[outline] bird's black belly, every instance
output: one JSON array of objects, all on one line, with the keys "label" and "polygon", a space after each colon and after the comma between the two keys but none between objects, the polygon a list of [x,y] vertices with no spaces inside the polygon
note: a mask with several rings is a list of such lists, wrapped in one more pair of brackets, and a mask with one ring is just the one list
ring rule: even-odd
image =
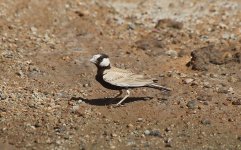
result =
[{"label": "bird's black belly", "polygon": [[95,77],[98,82],[104,87],[108,89],[115,90],[127,89],[125,88],[127,87],[122,87],[113,85],[105,81],[104,80],[102,75],[98,75],[98,73]]}]

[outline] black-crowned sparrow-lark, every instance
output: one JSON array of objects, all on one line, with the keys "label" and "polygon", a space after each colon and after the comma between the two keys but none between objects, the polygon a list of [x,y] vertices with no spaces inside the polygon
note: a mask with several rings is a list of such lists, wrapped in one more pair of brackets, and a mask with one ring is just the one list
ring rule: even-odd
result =
[{"label": "black-crowned sparrow-lark", "polygon": [[164,90],[169,91],[171,91],[171,89],[157,84],[156,83],[157,80],[148,78],[146,78],[142,75],[136,74],[130,71],[118,68],[111,66],[111,64],[108,55],[104,54],[98,54],[93,56],[90,60],[90,61],[96,65],[97,69],[97,73],[95,77],[98,82],[104,87],[108,89],[115,90],[119,90],[120,92],[117,97],[121,95],[122,93],[122,89],[126,89],[127,95],[116,104],[117,105],[119,106],[128,96],[129,98],[130,93],[129,89],[134,88],[142,87],[146,87]]}]

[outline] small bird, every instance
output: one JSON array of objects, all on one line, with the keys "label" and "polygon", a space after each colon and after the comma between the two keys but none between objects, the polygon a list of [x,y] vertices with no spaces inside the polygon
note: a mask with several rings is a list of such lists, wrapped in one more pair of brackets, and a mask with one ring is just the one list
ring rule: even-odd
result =
[{"label": "small bird", "polygon": [[97,73],[95,77],[96,80],[104,87],[108,89],[115,90],[119,90],[119,94],[114,98],[116,98],[121,95],[122,95],[122,90],[125,89],[127,93],[124,98],[119,101],[119,102],[115,105],[120,106],[123,101],[127,98],[129,97],[130,93],[129,89],[142,87],[146,87],[158,89],[162,90],[171,91],[171,89],[160,85],[156,84],[157,80],[156,79],[146,78],[142,75],[136,74],[128,70],[126,70],[118,68],[111,66],[110,60],[108,55],[104,54],[95,54],[90,60],[90,62],[94,63],[96,65],[97,69]]}]

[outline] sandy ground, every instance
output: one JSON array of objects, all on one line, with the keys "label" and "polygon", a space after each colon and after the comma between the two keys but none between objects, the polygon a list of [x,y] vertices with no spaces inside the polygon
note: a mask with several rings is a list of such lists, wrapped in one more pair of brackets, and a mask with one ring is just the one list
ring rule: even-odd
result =
[{"label": "sandy ground", "polygon": [[[0,128],[0,149],[117,149],[178,149],[182,150],[217,149],[241,149],[241,26],[241,0],[235,0],[184,0],[75,0],[0,0]],[[159,79],[159,84],[167,86],[174,90],[170,93],[153,89],[140,88],[131,91],[131,97],[126,100],[123,107],[112,107],[122,98],[112,99],[118,92],[105,89],[94,79],[96,67],[88,61],[96,53],[105,53],[109,55],[113,66],[129,69],[135,72]]]}]

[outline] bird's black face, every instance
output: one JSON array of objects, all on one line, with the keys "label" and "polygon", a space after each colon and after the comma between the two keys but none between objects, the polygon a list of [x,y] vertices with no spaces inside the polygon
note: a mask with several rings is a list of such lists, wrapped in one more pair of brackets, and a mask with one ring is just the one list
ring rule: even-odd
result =
[{"label": "bird's black face", "polygon": [[108,55],[104,54],[99,54],[95,55],[89,60],[96,65],[98,67],[105,68],[110,66],[110,61]]}]

